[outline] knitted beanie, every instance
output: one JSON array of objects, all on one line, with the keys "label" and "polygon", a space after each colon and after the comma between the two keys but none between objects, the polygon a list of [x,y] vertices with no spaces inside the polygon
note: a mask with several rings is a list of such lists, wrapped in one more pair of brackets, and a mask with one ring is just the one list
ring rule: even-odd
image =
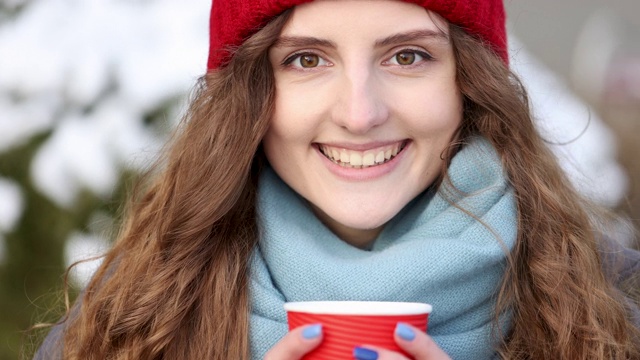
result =
[{"label": "knitted beanie", "polygon": [[[311,0],[213,0],[210,21],[210,45],[208,63],[209,70],[223,66],[228,62],[230,55],[228,48],[241,45],[243,41],[255,33],[273,18],[288,9]],[[451,23],[461,26],[470,34],[479,38],[491,47],[502,58],[504,62],[508,63],[504,5],[502,0],[405,0],[408,2],[415,3],[439,14]]]}]

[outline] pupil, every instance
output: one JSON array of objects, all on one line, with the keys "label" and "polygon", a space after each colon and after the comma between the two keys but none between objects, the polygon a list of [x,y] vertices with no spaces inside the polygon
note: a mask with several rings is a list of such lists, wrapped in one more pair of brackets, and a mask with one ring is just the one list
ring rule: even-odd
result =
[{"label": "pupil", "polygon": [[404,65],[408,65],[412,64],[415,60],[415,54],[411,53],[401,53],[396,56],[396,57],[399,64]]},{"label": "pupil", "polygon": [[317,66],[319,61],[318,56],[314,55],[303,55],[301,59],[301,65],[306,68],[315,67]]}]

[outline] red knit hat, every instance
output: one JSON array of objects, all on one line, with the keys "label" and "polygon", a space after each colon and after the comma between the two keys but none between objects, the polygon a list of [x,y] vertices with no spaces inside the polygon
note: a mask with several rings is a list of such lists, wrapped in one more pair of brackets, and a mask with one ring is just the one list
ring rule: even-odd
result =
[{"label": "red knit hat", "polygon": [[[288,9],[311,0],[213,0],[210,21],[210,45],[208,63],[208,70],[217,68],[223,65],[228,61],[230,54],[226,49],[230,46],[239,46],[245,40],[276,16]],[[408,2],[415,3],[439,14],[452,23],[461,26],[469,33],[478,37],[491,46],[498,55],[508,64],[505,22],[505,12],[502,0],[405,0]]]}]

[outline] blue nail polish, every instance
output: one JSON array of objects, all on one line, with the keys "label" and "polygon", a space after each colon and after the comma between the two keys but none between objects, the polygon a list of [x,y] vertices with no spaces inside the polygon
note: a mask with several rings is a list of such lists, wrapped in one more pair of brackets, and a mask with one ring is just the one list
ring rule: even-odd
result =
[{"label": "blue nail polish", "polygon": [[407,341],[411,341],[415,339],[415,335],[414,331],[410,327],[403,323],[398,323],[396,327],[395,333],[402,339]]},{"label": "blue nail polish", "polygon": [[310,325],[305,328],[302,332],[302,336],[306,339],[312,339],[316,338],[321,335],[322,329],[322,325],[320,324],[313,324],[315,325]]},{"label": "blue nail polish", "polygon": [[356,347],[355,349],[354,347],[353,355],[355,359],[360,360],[377,360],[378,358],[378,354],[376,351],[369,349],[360,347]]}]

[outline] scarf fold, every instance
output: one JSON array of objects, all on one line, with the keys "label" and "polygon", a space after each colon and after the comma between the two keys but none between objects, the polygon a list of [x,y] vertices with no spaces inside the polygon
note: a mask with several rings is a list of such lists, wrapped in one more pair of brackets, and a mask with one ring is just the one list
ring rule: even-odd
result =
[{"label": "scarf fold", "polygon": [[[253,359],[262,359],[267,351],[288,332],[283,304],[290,301],[346,300],[426,302],[434,307],[429,319],[428,332],[453,359],[488,359],[494,357],[494,343],[491,336],[496,296],[506,264],[505,252],[513,249],[517,234],[517,224],[515,198],[495,150],[483,139],[474,139],[460,150],[451,161],[448,173],[454,188],[444,181],[436,191],[429,190],[417,197],[389,222],[369,250],[358,249],[341,240],[316,218],[307,203],[269,169],[261,175],[258,193],[258,214],[261,231],[259,244],[252,256],[250,341]],[[470,216],[455,206],[461,207],[475,217]]]}]

